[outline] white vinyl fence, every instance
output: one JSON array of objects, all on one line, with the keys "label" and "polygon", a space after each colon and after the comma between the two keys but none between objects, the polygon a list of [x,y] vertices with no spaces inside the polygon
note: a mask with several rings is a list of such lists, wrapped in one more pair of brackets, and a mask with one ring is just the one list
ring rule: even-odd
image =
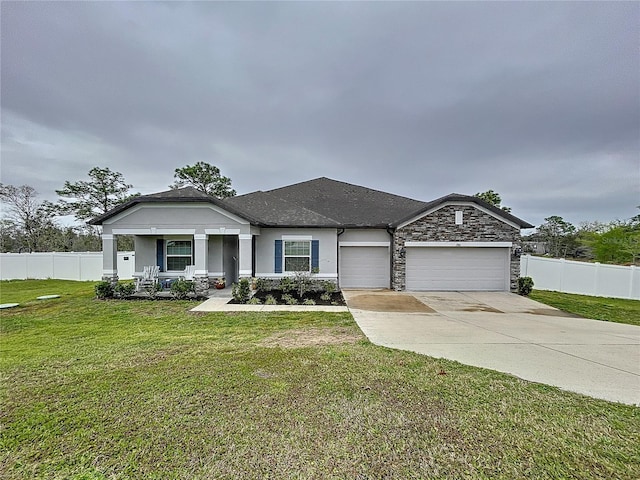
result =
[{"label": "white vinyl fence", "polygon": [[580,262],[524,255],[521,258],[521,277],[530,276],[533,280],[535,289],[546,290],[587,295],[631,299],[640,299],[640,267],[611,265],[605,264]]},{"label": "white vinyl fence", "polygon": [[[56,279],[90,281],[98,281],[102,279],[103,261],[102,252],[49,252],[45,253],[0,253],[0,280],[21,279]],[[135,268],[135,252],[118,252],[118,275],[120,279],[132,279]]]}]

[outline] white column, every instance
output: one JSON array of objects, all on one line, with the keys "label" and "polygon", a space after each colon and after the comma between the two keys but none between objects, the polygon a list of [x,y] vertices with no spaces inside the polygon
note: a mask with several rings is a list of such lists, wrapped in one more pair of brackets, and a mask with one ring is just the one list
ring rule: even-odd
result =
[{"label": "white column", "polygon": [[244,278],[251,277],[252,273],[252,234],[239,234],[239,277]]},{"label": "white column", "polygon": [[208,234],[196,234],[194,236],[195,246],[194,250],[195,256],[195,275],[200,276],[208,276],[209,271],[208,268]]},{"label": "white column", "polygon": [[118,280],[117,269],[117,239],[115,235],[111,234],[102,234],[103,256],[103,280],[114,282]]}]

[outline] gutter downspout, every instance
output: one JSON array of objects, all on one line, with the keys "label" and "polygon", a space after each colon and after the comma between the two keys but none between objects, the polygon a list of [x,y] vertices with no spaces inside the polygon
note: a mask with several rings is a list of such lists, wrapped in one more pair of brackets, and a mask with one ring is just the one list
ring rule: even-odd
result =
[{"label": "gutter downspout", "polygon": [[336,285],[339,291],[340,289],[340,256],[339,237],[345,232],[345,228],[338,228],[337,231],[337,239],[336,246],[337,252],[336,250],[337,268],[337,276]]}]

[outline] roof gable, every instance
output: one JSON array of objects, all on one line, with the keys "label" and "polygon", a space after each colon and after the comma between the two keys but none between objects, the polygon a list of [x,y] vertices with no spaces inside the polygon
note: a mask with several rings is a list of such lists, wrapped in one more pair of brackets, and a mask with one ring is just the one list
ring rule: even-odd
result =
[{"label": "roof gable", "polygon": [[447,204],[456,203],[468,203],[475,204],[495,217],[520,228],[533,228],[534,226],[515,216],[477,197],[453,193],[439,198],[430,202],[425,203],[423,208],[404,218],[402,218],[393,223],[395,227],[408,224],[425,215],[438,209]]},{"label": "roof gable", "polygon": [[235,215],[244,218],[250,222],[255,224],[259,223],[257,219],[243,211],[239,211],[231,206],[226,204],[221,200],[207,194],[190,186],[136,197],[91,220],[88,224],[95,225],[101,225],[104,221],[117,215],[139,204],[160,203],[209,203],[226,210]]}]

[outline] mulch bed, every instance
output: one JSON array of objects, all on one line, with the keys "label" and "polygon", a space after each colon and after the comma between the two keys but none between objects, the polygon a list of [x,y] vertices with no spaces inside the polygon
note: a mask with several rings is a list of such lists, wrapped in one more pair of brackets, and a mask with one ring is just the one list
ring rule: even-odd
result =
[{"label": "mulch bed", "polygon": [[[302,298],[295,292],[288,292],[292,297],[298,300],[298,304],[302,305],[304,300],[309,299],[315,301],[316,305],[328,305],[347,306],[341,292],[336,292],[332,293],[329,300],[325,300],[321,299],[322,292],[306,292]],[[262,304],[264,304],[267,296],[272,295],[276,300],[278,305],[284,305],[288,304],[282,299],[283,291],[262,291],[260,290],[255,293],[254,297],[260,299]],[[239,303],[232,299],[228,304],[236,304]]]}]

